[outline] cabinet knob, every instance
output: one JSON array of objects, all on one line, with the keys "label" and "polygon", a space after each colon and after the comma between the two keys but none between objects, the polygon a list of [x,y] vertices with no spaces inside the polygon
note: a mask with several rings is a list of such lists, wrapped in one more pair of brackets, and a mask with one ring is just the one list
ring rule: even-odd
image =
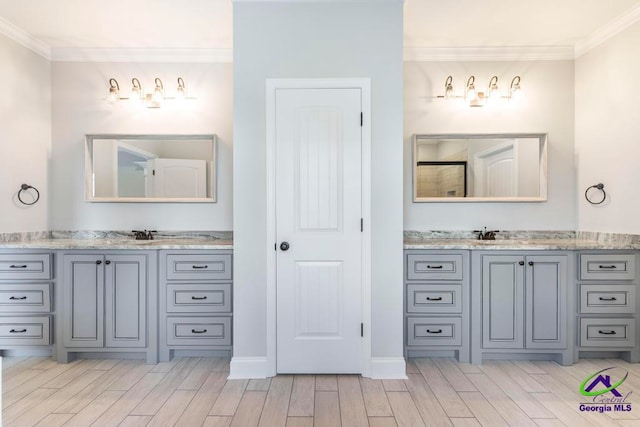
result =
[{"label": "cabinet knob", "polygon": [[111,261],[110,260],[106,260],[105,263],[106,265],[110,265],[111,263]]},{"label": "cabinet knob", "polygon": [[524,261],[519,261],[518,265],[519,264],[521,266],[525,265],[524,264]]},{"label": "cabinet knob", "polygon": [[529,266],[533,266],[534,264],[534,262],[533,261],[529,261],[528,264]]},{"label": "cabinet knob", "polygon": [[96,263],[96,265],[101,265],[102,261],[101,260],[97,260]]}]

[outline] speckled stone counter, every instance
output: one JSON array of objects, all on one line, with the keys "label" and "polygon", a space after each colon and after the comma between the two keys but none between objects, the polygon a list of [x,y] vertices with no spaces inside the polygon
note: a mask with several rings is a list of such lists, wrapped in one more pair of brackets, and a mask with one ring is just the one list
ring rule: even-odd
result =
[{"label": "speckled stone counter", "polygon": [[140,250],[183,249],[233,249],[232,232],[159,232],[154,234],[154,240],[135,240],[130,232],[118,231],[55,231],[53,232],[21,233],[14,233],[0,234],[0,249],[40,249],[57,250],[90,249],[107,250],[111,249]]},{"label": "speckled stone counter", "polygon": [[640,249],[640,236],[634,235],[588,232],[558,231],[509,231],[497,233],[496,240],[477,240],[477,233],[450,231],[429,231],[425,232],[411,231],[406,231],[404,237],[404,249],[443,249],[466,250],[635,250]]}]

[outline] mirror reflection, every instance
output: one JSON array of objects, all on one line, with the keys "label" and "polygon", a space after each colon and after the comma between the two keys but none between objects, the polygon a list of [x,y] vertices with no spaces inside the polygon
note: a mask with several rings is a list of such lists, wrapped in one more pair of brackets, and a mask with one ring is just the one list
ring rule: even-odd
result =
[{"label": "mirror reflection", "polygon": [[215,202],[215,135],[88,135],[86,142],[87,164],[87,201],[155,201]]},{"label": "mirror reflection", "polygon": [[542,134],[503,134],[475,135],[415,135],[413,172],[414,176],[414,201],[546,201],[546,136]]}]

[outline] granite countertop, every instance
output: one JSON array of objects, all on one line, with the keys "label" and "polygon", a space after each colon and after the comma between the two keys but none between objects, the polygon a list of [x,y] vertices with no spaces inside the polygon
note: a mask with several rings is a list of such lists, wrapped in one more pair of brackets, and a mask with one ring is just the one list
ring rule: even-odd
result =
[{"label": "granite countertop", "polygon": [[28,249],[71,250],[77,249],[86,250],[94,249],[103,250],[149,250],[172,249],[233,249],[232,232],[160,232],[154,235],[154,240],[136,240],[132,237],[130,232],[118,231],[53,231],[55,232],[31,233],[15,233],[0,235],[0,249]]},{"label": "granite countertop", "polygon": [[510,231],[499,233],[496,240],[478,240],[476,234],[468,232],[425,232],[405,231],[404,249],[435,249],[480,250],[635,250],[640,249],[640,236],[633,235],[587,232],[577,232],[569,231],[565,232],[549,231]]}]

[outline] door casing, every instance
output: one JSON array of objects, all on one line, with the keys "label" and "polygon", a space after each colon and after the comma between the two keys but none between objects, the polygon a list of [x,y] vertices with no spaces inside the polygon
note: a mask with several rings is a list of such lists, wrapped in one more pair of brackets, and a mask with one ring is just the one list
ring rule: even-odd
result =
[{"label": "door casing", "polygon": [[276,252],[273,247],[276,242],[276,200],[275,196],[276,140],[276,93],[278,89],[360,89],[362,96],[362,190],[362,215],[364,223],[362,239],[362,290],[361,299],[363,329],[362,346],[362,376],[371,377],[371,205],[371,83],[369,78],[330,78],[326,79],[266,79],[266,135],[267,237],[266,241],[267,265],[267,282],[266,295],[267,309],[266,338],[268,375],[276,376],[277,333]]}]

